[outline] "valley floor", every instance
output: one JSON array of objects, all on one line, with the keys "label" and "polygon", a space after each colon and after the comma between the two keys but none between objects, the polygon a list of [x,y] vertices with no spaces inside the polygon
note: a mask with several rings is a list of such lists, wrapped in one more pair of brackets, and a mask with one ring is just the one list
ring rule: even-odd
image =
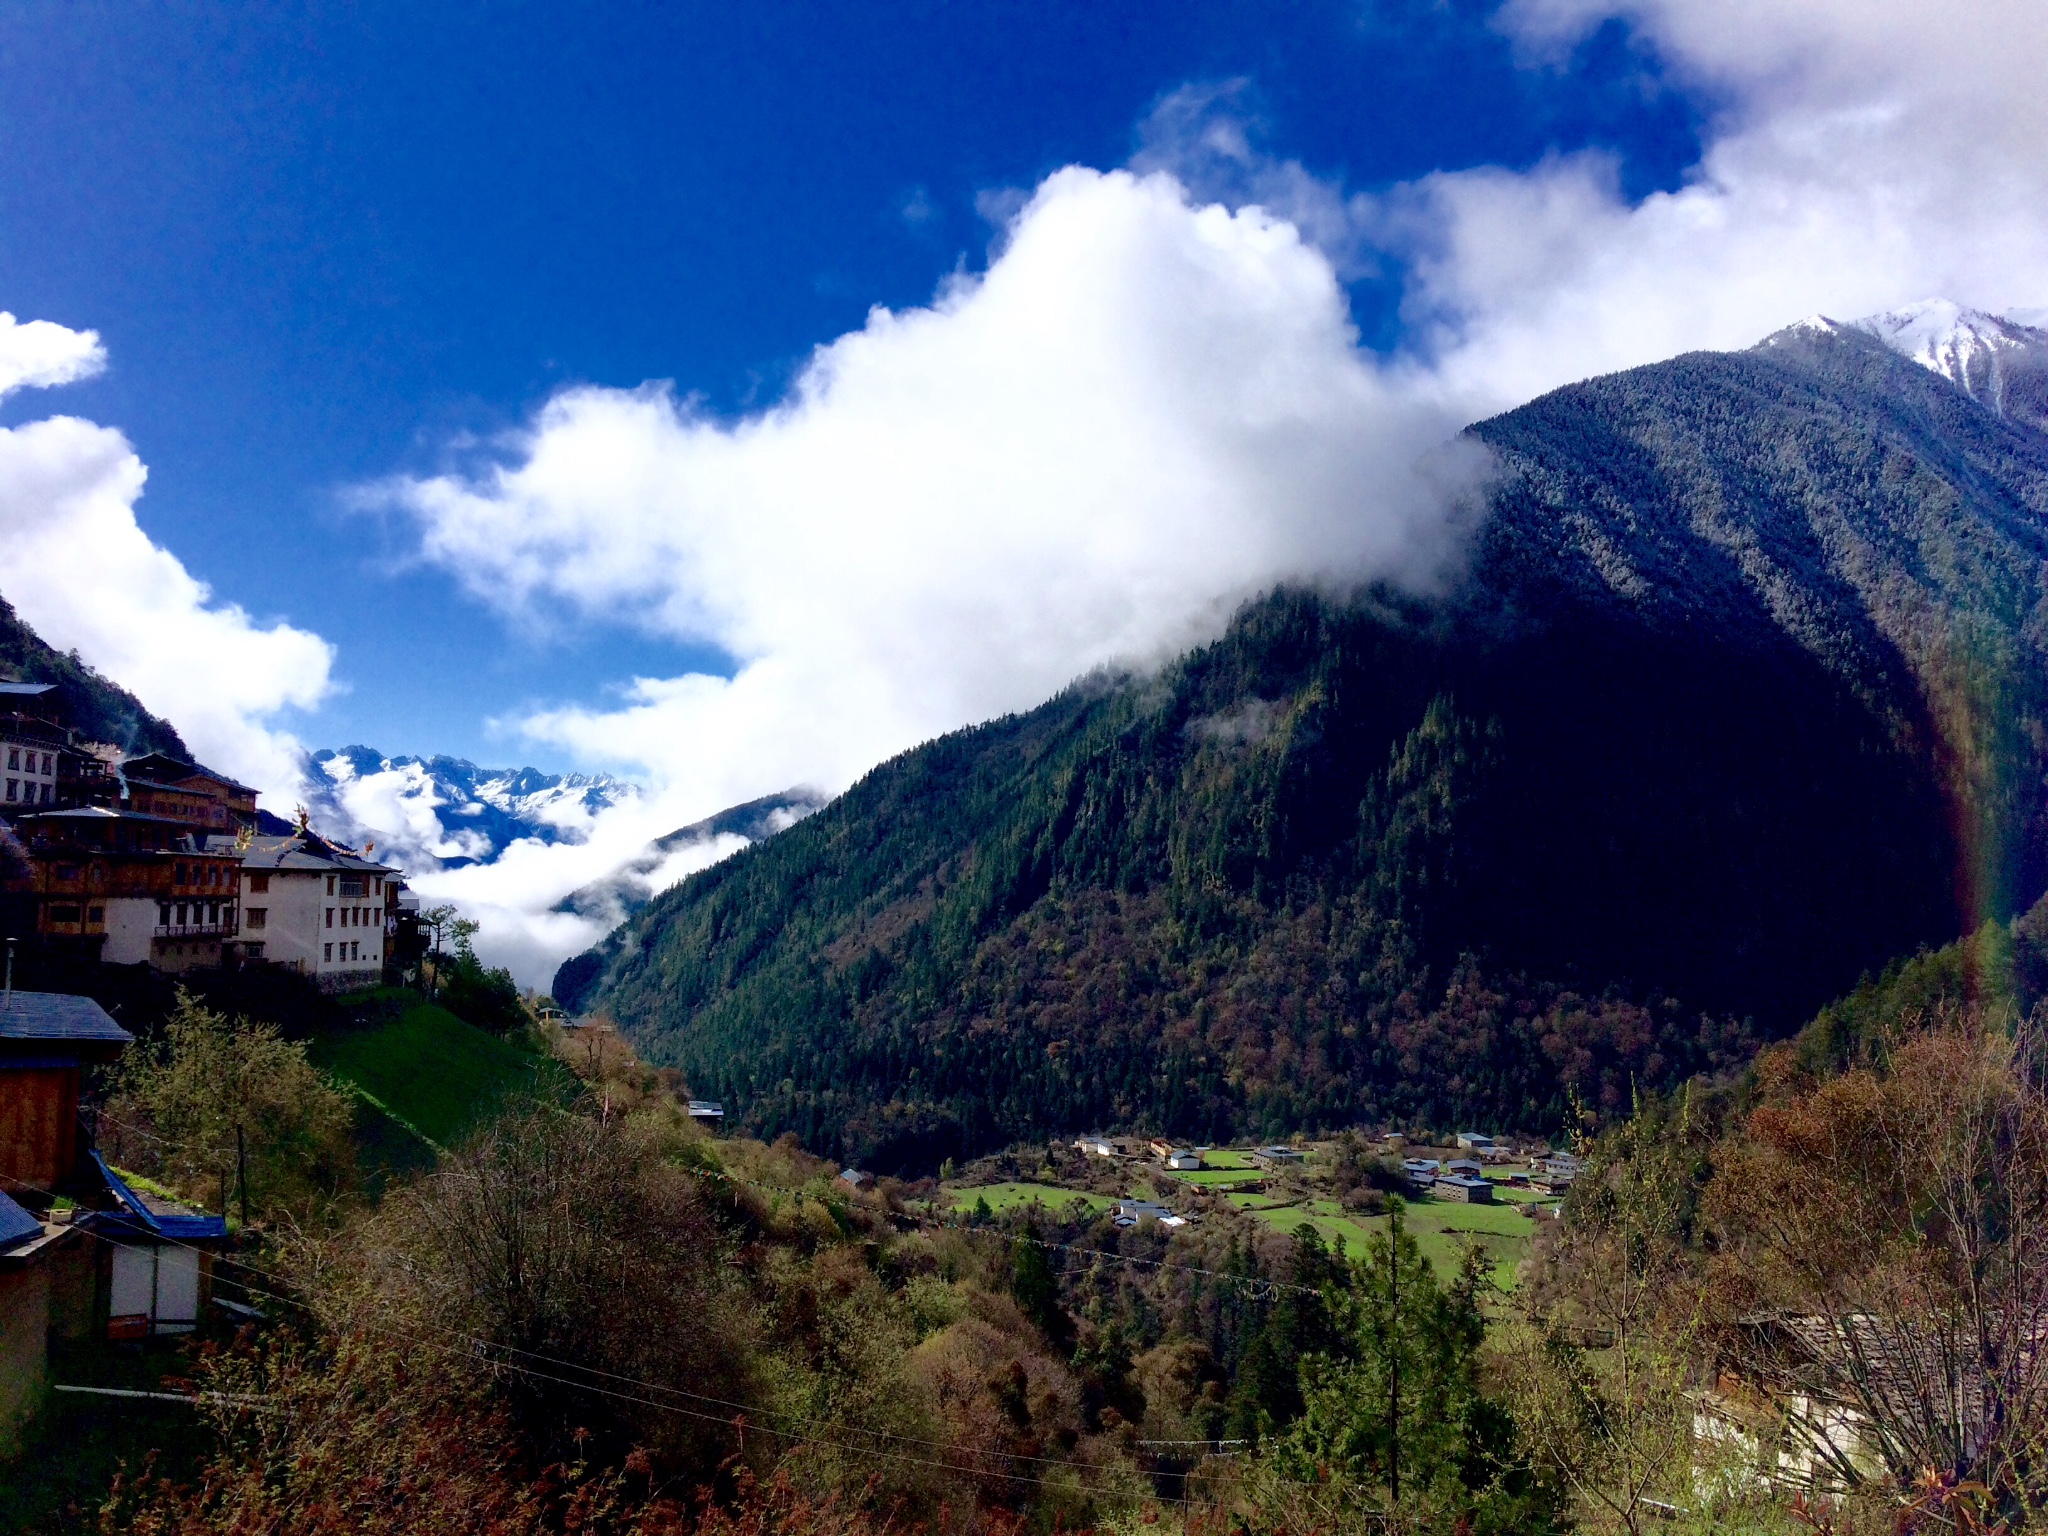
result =
[{"label": "valley floor", "polygon": [[[982,1164],[941,1183],[940,1207],[969,1214],[985,1205],[989,1215],[999,1217],[1037,1206],[1050,1216],[1067,1214],[1079,1203],[1091,1217],[1109,1210],[1122,1198],[1155,1202],[1199,1224],[1206,1196],[1221,1198],[1232,1208],[1286,1236],[1312,1224],[1329,1246],[1356,1260],[1364,1255],[1368,1235],[1386,1230],[1391,1218],[1382,1202],[1377,1210],[1339,1199],[1336,1143],[1304,1144],[1302,1162],[1277,1171],[1261,1164],[1250,1148],[1204,1148],[1202,1169],[1171,1171],[1146,1158],[1089,1159],[1055,1168],[1050,1162],[1029,1179],[993,1178]],[[1528,1160],[1516,1160],[1486,1166],[1494,1203],[1473,1204],[1436,1198],[1419,1189],[1403,1197],[1403,1221],[1442,1277],[1451,1277],[1468,1245],[1476,1244],[1485,1252],[1500,1291],[1511,1291],[1529,1251],[1536,1222],[1555,1216],[1557,1197],[1513,1181],[1533,1171]],[[1449,1149],[1417,1148],[1415,1154],[1444,1158],[1459,1155]]]}]

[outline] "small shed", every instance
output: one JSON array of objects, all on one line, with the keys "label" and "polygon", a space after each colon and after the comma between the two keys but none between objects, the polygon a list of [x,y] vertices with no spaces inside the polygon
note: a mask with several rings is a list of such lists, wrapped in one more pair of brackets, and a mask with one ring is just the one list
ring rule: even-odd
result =
[{"label": "small shed", "polygon": [[839,1181],[858,1191],[874,1186],[875,1177],[872,1173],[847,1167],[838,1176]]},{"label": "small shed", "polygon": [[1176,1171],[1191,1171],[1201,1169],[1204,1165],[1204,1158],[1199,1150],[1187,1148],[1173,1148],[1164,1153],[1164,1163],[1168,1169]]},{"label": "small shed", "polygon": [[686,1106],[689,1118],[698,1121],[714,1123],[722,1123],[725,1113],[721,1102],[699,1099],[689,1099]]},{"label": "small shed", "polygon": [[1117,1156],[1117,1148],[1108,1137],[1100,1135],[1084,1135],[1077,1138],[1073,1144],[1075,1148],[1087,1155],[1109,1159]]},{"label": "small shed", "polygon": [[115,1209],[89,1212],[78,1224],[101,1241],[108,1338],[119,1340],[193,1331],[211,1292],[214,1253],[227,1242],[226,1218],[198,1213],[178,1203],[138,1194],[94,1151],[91,1157],[116,1203]]},{"label": "small shed", "polygon": [[1456,1137],[1456,1143],[1460,1150],[1480,1152],[1493,1150],[1497,1144],[1491,1135],[1474,1131],[1460,1131]]}]

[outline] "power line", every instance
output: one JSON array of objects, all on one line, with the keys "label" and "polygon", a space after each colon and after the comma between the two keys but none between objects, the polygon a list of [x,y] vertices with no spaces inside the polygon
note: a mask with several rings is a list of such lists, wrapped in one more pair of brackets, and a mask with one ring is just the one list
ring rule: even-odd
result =
[{"label": "power line", "polygon": [[[1028,1477],[991,1467],[967,1466],[884,1450],[872,1445],[854,1445],[778,1428],[771,1422],[754,1424],[745,1417],[757,1413],[770,1420],[777,1416],[796,1423],[824,1424],[844,1432],[964,1455],[1090,1470],[1092,1465],[1067,1458],[980,1448],[798,1414],[655,1383],[430,1324],[401,1326],[357,1318],[359,1325],[409,1343],[474,1360],[477,1351],[516,1355],[587,1376],[732,1410],[750,1427],[793,1443],[817,1445],[858,1455],[875,1456],[977,1476],[990,1476],[1043,1486],[1054,1486],[1051,1479]],[[490,1368],[704,1421],[730,1425],[736,1422],[725,1413],[710,1413],[502,1359],[484,1359]],[[302,1299],[240,1279],[216,1276],[251,1296],[262,1296],[294,1308],[311,1311]],[[183,1401],[211,1400],[244,1407],[250,1403],[221,1394],[200,1394],[197,1398],[165,1394],[152,1395]],[[420,1337],[421,1327],[469,1346],[465,1350]],[[165,1237],[159,1245],[203,1253],[196,1245]],[[94,1233],[113,1247],[135,1248],[153,1245],[126,1243]],[[1142,1445],[1208,1444],[1212,1442],[1138,1442]],[[1191,1503],[1157,1494],[1161,1502]],[[50,1194],[38,1186],[22,1183],[20,1187]]]}]

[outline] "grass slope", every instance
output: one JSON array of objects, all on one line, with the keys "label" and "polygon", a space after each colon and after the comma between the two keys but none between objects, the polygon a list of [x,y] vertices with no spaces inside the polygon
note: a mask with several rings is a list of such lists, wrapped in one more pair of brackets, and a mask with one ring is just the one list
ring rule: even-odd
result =
[{"label": "grass slope", "polygon": [[393,1021],[376,1028],[329,1035],[313,1043],[312,1058],[366,1096],[381,1114],[438,1147],[451,1144],[492,1105],[560,1075],[552,1063],[502,1038],[480,1030],[433,1004],[418,1004]]},{"label": "grass slope", "polygon": [[1049,1210],[1062,1210],[1076,1202],[1084,1204],[1091,1213],[1108,1209],[1116,1202],[1102,1195],[1031,1182],[1006,1182],[991,1185],[963,1188],[950,1191],[950,1197],[956,1209],[973,1210],[978,1201],[986,1201],[991,1213],[998,1215],[1037,1204]]}]

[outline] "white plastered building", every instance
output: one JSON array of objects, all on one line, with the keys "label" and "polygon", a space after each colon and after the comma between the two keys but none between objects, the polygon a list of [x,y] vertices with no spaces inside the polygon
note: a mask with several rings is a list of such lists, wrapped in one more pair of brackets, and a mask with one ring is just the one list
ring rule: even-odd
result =
[{"label": "white plastered building", "polygon": [[388,924],[399,872],[302,829],[284,836],[256,836],[243,851],[241,882],[241,942],[246,958],[284,965],[314,977],[324,987],[339,991],[375,984],[383,970]]}]

